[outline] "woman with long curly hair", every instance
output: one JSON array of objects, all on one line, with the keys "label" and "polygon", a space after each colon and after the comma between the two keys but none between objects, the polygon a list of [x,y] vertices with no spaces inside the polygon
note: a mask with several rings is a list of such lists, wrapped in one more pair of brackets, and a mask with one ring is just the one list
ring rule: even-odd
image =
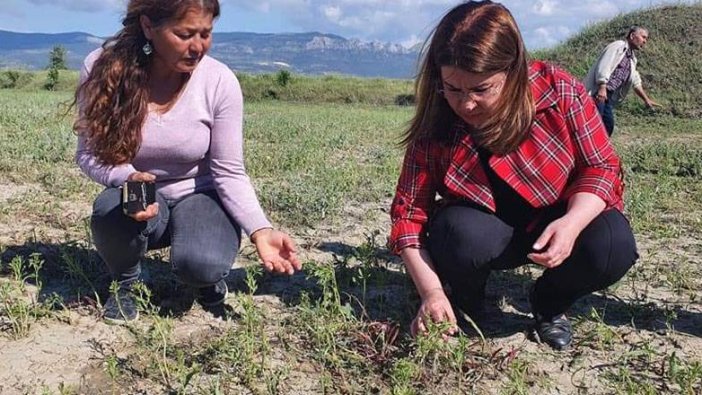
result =
[{"label": "woman with long curly hair", "polygon": [[[225,65],[206,55],[211,45],[213,23],[220,13],[219,0],[130,0],[122,29],[86,58],[76,96],[80,114],[74,126],[79,136],[76,161],[86,176],[107,187],[94,201],[91,228],[95,246],[119,287],[104,303],[104,318],[111,321],[131,321],[138,317],[132,286],[140,277],[142,260],[147,250],[169,246],[172,269],[182,281],[195,289],[196,300],[204,306],[222,305],[227,293],[226,278],[237,254],[242,230],[250,237],[264,266],[268,271],[291,274],[301,268],[293,242],[287,234],[273,229],[262,210],[244,167],[242,134],[243,100],[238,80]],[[155,185],[155,201],[136,213],[124,213],[122,205],[122,185],[128,181]]]},{"label": "woman with long curly hair", "polygon": [[528,294],[538,338],[558,350],[567,347],[572,340],[571,326],[565,313],[578,298],[617,282],[637,260],[635,241],[628,222],[621,212],[623,207],[620,163],[593,102],[581,83],[565,72],[543,62],[529,60],[518,28],[510,12],[502,5],[488,1],[468,1],[453,8],[441,20],[428,43],[416,83],[417,111],[405,135],[406,154],[391,209],[392,227],[389,243],[394,252],[401,256],[421,298],[421,305],[411,327],[413,333],[424,331],[430,322],[448,322],[449,332],[455,332],[456,308],[479,320],[483,310],[486,283],[491,270],[510,269],[530,262],[546,268]]}]

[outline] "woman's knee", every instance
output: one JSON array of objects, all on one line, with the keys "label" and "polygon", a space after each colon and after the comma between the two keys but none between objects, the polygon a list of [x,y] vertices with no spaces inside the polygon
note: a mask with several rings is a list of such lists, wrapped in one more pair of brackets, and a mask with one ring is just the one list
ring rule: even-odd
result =
[{"label": "woman's knee", "polygon": [[638,257],[636,245],[633,233],[626,218],[619,212],[614,210],[602,214],[593,221],[592,227],[586,228],[579,243],[578,252],[580,263],[587,266],[586,272],[599,279],[603,286],[611,285],[623,277],[635,262]]},{"label": "woman's knee", "polygon": [[476,269],[480,268],[486,263],[498,257],[507,247],[512,237],[513,229],[493,215],[471,207],[459,206],[450,206],[439,211],[431,223],[428,234],[430,252],[440,260],[449,261],[453,264],[459,263],[463,265],[468,265]]},{"label": "woman's knee", "polygon": [[93,240],[98,248],[103,248],[107,245],[121,245],[125,243],[123,240],[131,239],[134,235],[139,233],[139,225],[122,213],[121,204],[121,191],[117,188],[108,188],[101,192],[94,201],[90,224]]},{"label": "woman's knee", "polygon": [[231,269],[236,256],[236,251],[204,251],[192,249],[185,251],[171,251],[171,261],[174,272],[184,283],[198,287],[210,285],[226,277]]},{"label": "woman's knee", "polygon": [[100,221],[104,219],[121,213],[121,190],[118,188],[107,188],[98,195],[94,201],[91,219],[94,221]]}]

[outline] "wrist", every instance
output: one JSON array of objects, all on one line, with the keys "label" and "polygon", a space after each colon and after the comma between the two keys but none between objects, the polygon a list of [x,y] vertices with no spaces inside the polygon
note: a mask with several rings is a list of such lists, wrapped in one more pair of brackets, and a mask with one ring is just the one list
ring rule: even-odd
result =
[{"label": "wrist", "polygon": [[256,244],[257,240],[273,232],[273,228],[269,227],[264,227],[266,228],[260,228],[253,232],[250,236],[250,240],[255,244]]},{"label": "wrist", "polygon": [[138,173],[139,172],[135,171],[131,173],[127,176],[126,182],[127,181],[135,181],[135,179],[138,175]]},{"label": "wrist", "polygon": [[442,287],[433,287],[435,288],[430,288],[425,290],[421,290],[419,291],[420,297],[423,301],[433,296],[439,295],[440,296],[446,297],[444,290]]},{"label": "wrist", "polygon": [[568,213],[562,217],[562,223],[564,227],[569,229],[577,234],[578,234],[588,225],[589,221],[581,215],[574,213]]}]

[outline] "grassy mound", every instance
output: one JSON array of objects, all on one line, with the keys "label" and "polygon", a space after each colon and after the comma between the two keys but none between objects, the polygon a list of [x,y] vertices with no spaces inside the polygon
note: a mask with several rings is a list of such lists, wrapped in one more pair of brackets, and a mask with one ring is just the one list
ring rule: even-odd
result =
[{"label": "grassy mound", "polygon": [[[646,27],[651,34],[647,45],[637,56],[639,63],[638,69],[641,74],[645,88],[656,101],[663,105],[663,111],[677,116],[702,118],[702,36],[702,27],[699,23],[702,18],[702,1],[691,5],[673,5],[641,10],[618,16],[608,21],[595,24],[586,28],[580,33],[555,48],[535,52],[532,57],[551,61],[560,65],[579,77],[583,77],[606,45],[613,40],[623,38],[632,24]],[[630,98],[623,106],[624,111],[637,113],[644,110],[641,101]]]}]

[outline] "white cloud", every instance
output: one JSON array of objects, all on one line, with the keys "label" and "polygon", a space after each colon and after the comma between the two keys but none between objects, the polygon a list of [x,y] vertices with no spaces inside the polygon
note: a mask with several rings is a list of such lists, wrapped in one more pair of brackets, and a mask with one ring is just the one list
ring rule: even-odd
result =
[{"label": "white cloud", "polygon": [[558,0],[539,0],[533,5],[532,10],[537,14],[546,16],[553,15],[555,11],[558,6]]},{"label": "white cloud", "polygon": [[531,42],[533,48],[542,48],[551,46],[558,43],[571,34],[571,30],[565,26],[541,26],[536,28],[531,32],[526,33],[530,35],[524,38]]},{"label": "white cloud", "polygon": [[338,22],[341,18],[342,16],[342,12],[340,8],[335,6],[323,6],[322,8],[322,12],[326,18],[330,21],[334,22]]},{"label": "white cloud", "polygon": [[260,10],[265,7],[269,12],[282,14],[301,31],[319,31],[333,33],[355,38],[399,42],[407,41],[412,36],[428,34],[432,26],[445,11],[456,4],[456,0],[267,0],[263,1],[249,0],[227,0],[228,6],[249,11]]}]

